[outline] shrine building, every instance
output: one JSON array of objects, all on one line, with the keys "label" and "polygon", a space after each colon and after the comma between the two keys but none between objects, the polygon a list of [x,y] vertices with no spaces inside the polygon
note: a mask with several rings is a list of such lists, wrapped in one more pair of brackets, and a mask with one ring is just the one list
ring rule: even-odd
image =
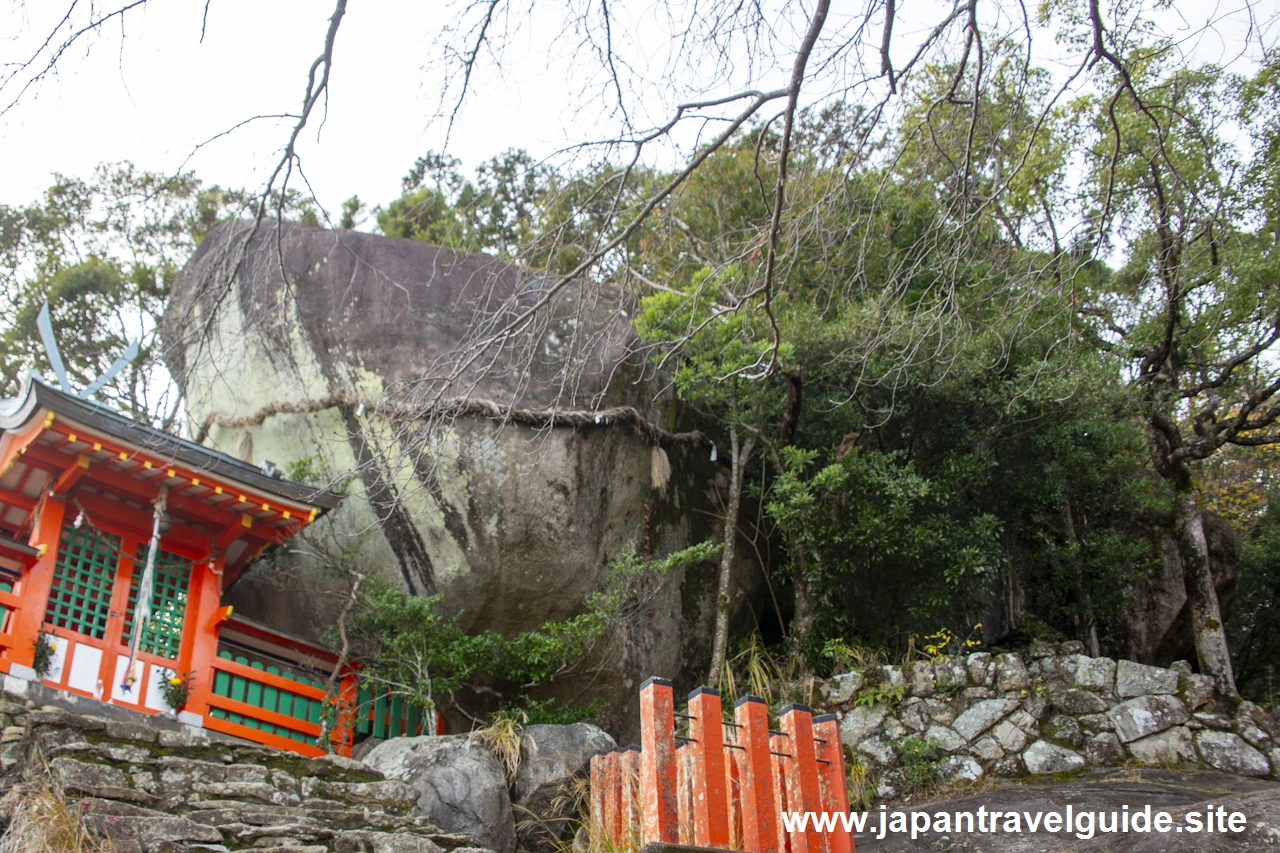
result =
[{"label": "shrine building", "polygon": [[[330,738],[329,749],[346,755],[361,737],[390,737],[422,733],[428,715],[393,696],[374,696],[359,687],[355,669],[345,668],[333,677],[338,658],[324,646],[239,616],[221,602],[223,593],[266,547],[284,542],[338,504],[342,496],[280,478],[270,464],[264,469],[131,420],[108,407],[31,376],[16,399],[0,401],[0,673],[147,714],[171,713],[186,723],[310,756],[326,752],[320,738]],[[165,683],[189,683],[185,701],[178,709],[167,704]]]}]

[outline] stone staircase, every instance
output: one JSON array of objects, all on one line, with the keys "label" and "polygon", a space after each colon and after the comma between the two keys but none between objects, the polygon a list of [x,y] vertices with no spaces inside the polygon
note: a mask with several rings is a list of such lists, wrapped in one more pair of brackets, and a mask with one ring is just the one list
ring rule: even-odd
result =
[{"label": "stone staircase", "polygon": [[7,825],[36,790],[51,788],[77,815],[90,836],[112,853],[177,853],[251,850],[262,853],[483,853],[469,837],[445,833],[415,812],[416,791],[402,782],[388,780],[363,764],[336,756],[308,759],[189,727],[164,728],[138,721],[101,719],[50,706],[36,709],[16,701],[0,701],[0,764],[4,769],[0,818]]}]

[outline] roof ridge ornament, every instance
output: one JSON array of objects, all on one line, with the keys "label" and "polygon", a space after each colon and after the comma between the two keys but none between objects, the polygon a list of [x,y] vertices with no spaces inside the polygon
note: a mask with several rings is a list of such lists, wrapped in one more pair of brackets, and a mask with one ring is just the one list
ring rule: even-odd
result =
[{"label": "roof ridge ornament", "polygon": [[[84,388],[77,392],[73,388],[68,378],[65,364],[61,356],[52,324],[49,303],[46,298],[37,317],[37,326],[51,366],[60,388],[64,391],[75,393],[80,399],[89,400],[127,365],[137,357],[139,348],[139,341],[135,340],[129,343],[122,354],[100,375]],[[36,378],[44,379],[37,371],[30,371]]]}]

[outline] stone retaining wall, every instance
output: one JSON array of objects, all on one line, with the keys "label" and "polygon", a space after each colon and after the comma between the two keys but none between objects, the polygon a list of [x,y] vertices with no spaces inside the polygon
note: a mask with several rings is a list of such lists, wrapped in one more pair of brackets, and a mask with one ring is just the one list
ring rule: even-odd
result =
[{"label": "stone retaining wall", "polygon": [[986,775],[1001,777],[1040,776],[1128,764],[1200,766],[1248,776],[1276,778],[1280,773],[1280,730],[1272,716],[1251,702],[1215,696],[1212,682],[1181,661],[1169,669],[1084,655],[1081,643],[1035,644],[1027,654],[976,654],[915,662],[907,668],[887,666],[835,676],[824,686],[827,702],[840,718],[842,740],[877,779],[879,796],[891,799],[909,788],[903,750],[918,755],[921,740],[936,747],[942,757],[937,767],[942,781],[974,780]]},{"label": "stone retaining wall", "polygon": [[97,719],[0,695],[0,762],[3,766],[0,824],[7,826],[34,790],[50,785],[73,807],[92,836],[109,840],[113,853],[218,853],[251,849],[258,853],[482,853],[469,836],[446,833],[415,811],[418,792],[357,762],[337,757],[309,759],[185,726],[167,730],[152,723]]}]

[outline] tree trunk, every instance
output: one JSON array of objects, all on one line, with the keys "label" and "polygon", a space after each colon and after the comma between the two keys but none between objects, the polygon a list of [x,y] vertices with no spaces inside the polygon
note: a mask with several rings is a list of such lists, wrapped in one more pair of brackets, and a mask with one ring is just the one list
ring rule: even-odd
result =
[{"label": "tree trunk", "polygon": [[1207,541],[1204,529],[1204,516],[1194,490],[1186,489],[1176,492],[1174,509],[1176,533],[1189,603],[1196,650],[1201,672],[1213,678],[1219,690],[1227,696],[1238,695],[1218,598],[1213,578]]},{"label": "tree trunk", "polygon": [[791,547],[794,566],[793,580],[794,590],[794,611],[790,639],[794,656],[800,656],[812,635],[815,617],[815,610],[812,598],[812,589],[807,576],[807,556],[798,542]]},{"label": "tree trunk", "polygon": [[721,554],[712,657],[706,684],[716,685],[725,660],[727,646],[731,575],[736,549],[736,524],[739,513],[745,464],[754,448],[754,439],[749,437],[741,447],[736,428],[730,428],[731,456],[731,476],[725,518],[724,544]]}]

